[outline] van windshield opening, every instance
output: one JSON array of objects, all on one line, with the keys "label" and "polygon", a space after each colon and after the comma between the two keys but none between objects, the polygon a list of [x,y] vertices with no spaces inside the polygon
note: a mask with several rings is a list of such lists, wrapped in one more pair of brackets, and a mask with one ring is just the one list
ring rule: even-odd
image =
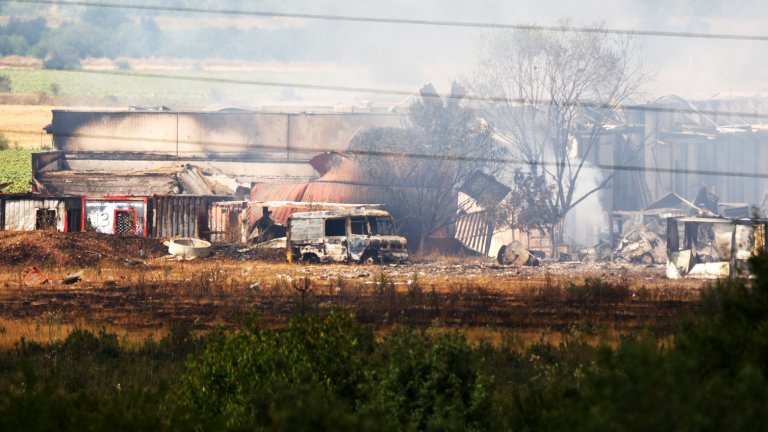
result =
[{"label": "van windshield opening", "polygon": [[365,217],[351,217],[351,233],[358,235],[368,235],[368,224]]},{"label": "van windshield opening", "polygon": [[368,217],[368,219],[371,229],[373,235],[396,235],[393,223],[391,217]]}]

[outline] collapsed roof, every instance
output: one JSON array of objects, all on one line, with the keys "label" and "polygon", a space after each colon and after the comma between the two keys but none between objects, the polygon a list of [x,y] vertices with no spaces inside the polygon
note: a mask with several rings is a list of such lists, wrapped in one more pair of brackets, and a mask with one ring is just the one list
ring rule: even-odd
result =
[{"label": "collapsed roof", "polygon": [[233,195],[236,191],[236,184],[222,181],[219,176],[207,174],[194,165],[186,165],[176,167],[142,171],[120,171],[116,172],[96,171],[56,171],[39,173],[36,177],[36,191],[42,193],[94,196],[113,196],[117,195],[134,196],[167,195],[185,194],[190,195]]}]

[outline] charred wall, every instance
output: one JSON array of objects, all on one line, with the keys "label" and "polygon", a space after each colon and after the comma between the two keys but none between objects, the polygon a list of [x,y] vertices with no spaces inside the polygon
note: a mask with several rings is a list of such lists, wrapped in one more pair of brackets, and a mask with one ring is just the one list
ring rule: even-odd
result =
[{"label": "charred wall", "polygon": [[129,111],[83,111],[53,110],[53,120],[50,128],[55,149],[65,152],[127,152],[156,154],[174,158],[199,157],[240,160],[245,159],[296,159],[307,160],[317,153],[330,150],[344,151],[354,134],[366,128],[381,126],[401,127],[401,118],[397,114],[351,113],[269,113],[233,111],[208,112]]}]

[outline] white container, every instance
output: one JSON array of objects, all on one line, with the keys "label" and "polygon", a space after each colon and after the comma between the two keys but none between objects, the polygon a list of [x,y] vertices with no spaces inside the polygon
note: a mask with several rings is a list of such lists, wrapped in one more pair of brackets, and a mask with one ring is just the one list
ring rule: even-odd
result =
[{"label": "white container", "polygon": [[209,256],[211,251],[211,243],[201,239],[189,237],[191,238],[178,238],[170,240],[168,244],[168,248],[169,254],[186,259],[204,258]]}]

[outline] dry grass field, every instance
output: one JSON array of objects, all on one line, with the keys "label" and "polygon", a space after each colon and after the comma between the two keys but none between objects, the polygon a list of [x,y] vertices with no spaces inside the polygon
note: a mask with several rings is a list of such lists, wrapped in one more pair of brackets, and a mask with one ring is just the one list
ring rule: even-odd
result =
[{"label": "dry grass field", "polygon": [[16,99],[10,104],[0,98],[0,131],[9,141],[9,146],[25,149],[46,149],[52,146],[52,137],[44,132],[42,128],[51,123],[52,118],[51,111],[55,109],[88,109],[95,110],[102,109],[102,107],[53,105],[47,104],[38,105],[34,104],[14,104],[20,100]]},{"label": "dry grass field", "polygon": [[[616,336],[623,331],[647,330],[662,335],[672,330],[681,319],[696,313],[701,282],[671,282],[663,279],[660,268],[626,267],[604,264],[561,263],[525,269],[495,265],[492,260],[447,258],[404,265],[293,265],[273,260],[238,259],[221,252],[208,259],[188,262],[168,259],[158,241],[86,234],[33,233],[6,233],[0,237],[0,246],[5,252],[0,261],[0,345],[15,342],[21,337],[45,340],[61,337],[74,327],[105,328],[123,335],[128,340],[140,340],[150,334],[161,335],[179,324],[205,332],[218,326],[235,327],[254,316],[270,326],[281,326],[293,315],[313,311],[339,309],[353,311],[360,321],[385,330],[402,325],[442,328],[462,328],[479,337],[497,339],[509,331],[527,339],[552,338],[575,325],[585,325]],[[82,271],[82,279],[73,284],[63,284],[64,277]],[[39,269],[48,281],[27,277],[33,267]],[[140,249],[147,258],[140,259]]]},{"label": "dry grass field", "polygon": [[57,107],[46,105],[10,105],[4,104],[0,106],[0,130],[9,141],[10,146],[27,149],[37,149],[51,146],[51,137],[42,130],[44,126],[51,122],[51,110]]}]

